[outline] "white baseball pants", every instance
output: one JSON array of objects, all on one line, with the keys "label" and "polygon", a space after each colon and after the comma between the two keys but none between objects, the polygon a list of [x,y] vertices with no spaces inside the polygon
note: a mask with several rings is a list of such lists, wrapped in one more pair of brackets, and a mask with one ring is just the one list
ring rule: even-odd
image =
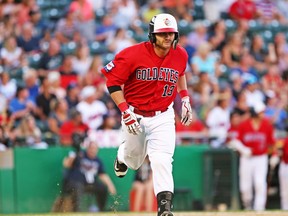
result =
[{"label": "white baseball pants", "polygon": [[281,205],[281,209],[284,210],[288,210],[288,164],[286,164],[283,162],[281,162],[279,168],[279,181],[280,191]]},{"label": "white baseball pants", "polygon": [[138,114],[137,117],[141,118],[140,122],[143,132],[139,135],[135,135],[128,133],[126,126],[122,124],[123,137],[123,141],[118,150],[117,156],[119,161],[125,163],[130,168],[136,170],[141,166],[147,154],[148,154],[150,160],[153,177],[154,192],[156,196],[159,192],[166,191],[174,192],[174,183],[172,173],[172,165],[176,139],[175,124],[175,117],[174,110],[171,105],[168,110],[153,117],[144,117]]},{"label": "white baseball pants", "polygon": [[[261,211],[265,210],[265,208],[267,197],[267,183],[266,178],[268,170],[268,155],[262,155],[260,156],[255,156],[247,157],[241,156],[240,159],[239,175],[240,179],[240,189],[242,201],[245,209],[250,210],[248,209],[253,209],[257,211]],[[252,204],[253,196],[253,187],[255,191],[254,205]]]}]

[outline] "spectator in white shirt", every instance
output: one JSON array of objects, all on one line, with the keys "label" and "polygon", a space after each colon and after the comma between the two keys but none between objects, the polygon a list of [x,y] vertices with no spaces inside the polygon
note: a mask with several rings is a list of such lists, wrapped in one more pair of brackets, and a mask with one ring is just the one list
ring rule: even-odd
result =
[{"label": "spectator in white shirt", "polygon": [[223,145],[225,141],[227,136],[227,132],[230,126],[230,118],[229,120],[230,113],[229,109],[230,97],[228,94],[224,93],[219,95],[216,106],[211,109],[207,114],[206,123],[208,127],[208,132],[211,139],[211,146],[215,148],[220,148],[222,144]]}]

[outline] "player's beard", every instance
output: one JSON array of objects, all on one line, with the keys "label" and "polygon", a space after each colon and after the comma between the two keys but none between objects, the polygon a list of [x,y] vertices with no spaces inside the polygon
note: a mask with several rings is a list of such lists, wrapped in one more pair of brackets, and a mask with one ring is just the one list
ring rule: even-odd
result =
[{"label": "player's beard", "polygon": [[157,40],[156,39],[155,47],[158,49],[165,51],[165,50],[169,50],[171,47],[172,43],[173,42],[169,40],[169,41],[167,40],[166,42],[165,40],[161,42],[160,42]]}]

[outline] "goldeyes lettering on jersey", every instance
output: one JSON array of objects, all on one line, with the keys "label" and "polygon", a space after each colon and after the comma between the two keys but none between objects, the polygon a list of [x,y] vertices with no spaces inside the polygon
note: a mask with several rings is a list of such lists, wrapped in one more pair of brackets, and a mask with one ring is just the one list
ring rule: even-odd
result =
[{"label": "goldeyes lettering on jersey", "polygon": [[161,67],[159,71],[157,67],[155,67],[153,68],[137,69],[136,72],[136,79],[139,80],[143,80],[150,81],[157,80],[162,81],[174,83],[175,85],[179,77],[179,72],[173,69],[169,68],[165,68]]},{"label": "goldeyes lettering on jersey", "polygon": [[[174,83],[175,85],[179,77],[179,72],[173,69],[169,68],[165,68],[161,67],[159,71],[157,67],[153,67],[155,68],[150,69],[152,68],[137,69],[136,72],[136,79],[139,80],[153,81],[156,80],[168,82]],[[110,62],[103,68],[107,71],[105,72],[110,72],[115,66],[113,62],[113,61]]]}]

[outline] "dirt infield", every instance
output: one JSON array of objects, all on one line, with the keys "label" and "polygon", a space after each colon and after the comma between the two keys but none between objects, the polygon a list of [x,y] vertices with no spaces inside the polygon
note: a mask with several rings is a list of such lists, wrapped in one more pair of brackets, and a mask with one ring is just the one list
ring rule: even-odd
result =
[{"label": "dirt infield", "polygon": [[[242,211],[236,212],[229,211],[225,212],[206,212],[200,211],[202,212],[177,212],[173,214],[176,216],[288,216],[288,211],[273,211],[255,212],[251,211],[247,212]],[[34,214],[24,214],[10,215],[9,213],[9,216],[156,216],[156,213],[144,213],[118,212],[108,212],[106,213],[62,213]],[[0,216],[6,216],[8,215],[0,214]]]}]

